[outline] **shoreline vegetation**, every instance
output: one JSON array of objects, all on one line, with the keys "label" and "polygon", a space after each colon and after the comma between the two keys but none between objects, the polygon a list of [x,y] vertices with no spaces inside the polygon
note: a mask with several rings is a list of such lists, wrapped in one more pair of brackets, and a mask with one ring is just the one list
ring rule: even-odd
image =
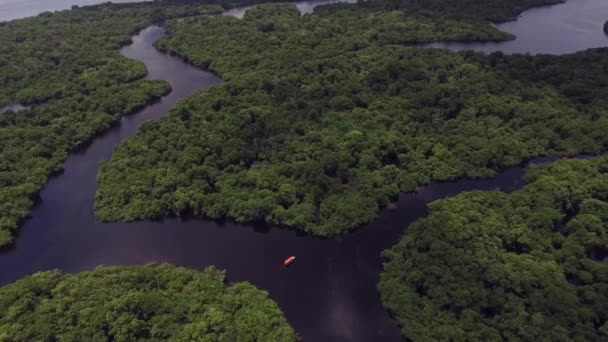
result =
[{"label": "shoreline vegetation", "polygon": [[527,185],[521,190],[508,194],[497,191],[475,191],[436,201],[429,205],[429,214],[410,225],[398,244],[382,253],[385,259],[378,288],[384,305],[395,316],[405,337],[412,340],[569,340],[608,341],[608,264],[595,256],[608,255],[608,157],[585,160],[564,160],[530,168],[525,175]]},{"label": "shoreline vegetation", "polygon": [[407,8],[395,10],[390,3],[378,1],[358,5],[336,4],[317,7],[314,14],[300,17],[294,5],[264,4],[247,12],[242,20],[230,17],[196,17],[166,23],[168,34],[155,43],[158,49],[181,56],[191,63],[221,75],[225,83],[192,96],[175,106],[159,121],[148,123],[99,168],[95,215],[103,221],[128,220],[186,215],[233,219],[239,222],[259,221],[301,229],[317,236],[336,236],[372,220],[398,195],[433,181],[447,181],[462,177],[475,178],[491,177],[498,171],[543,154],[570,155],[605,151],[608,143],[602,132],[608,129],[608,120],[602,107],[607,89],[602,80],[608,59],[603,48],[563,56],[489,55],[399,46],[419,41],[454,40],[502,35],[482,17],[452,20],[460,14]]},{"label": "shoreline vegetation", "polygon": [[15,341],[46,341],[55,340],[78,341],[120,341],[149,340],[201,341],[232,341],[239,340],[288,342],[300,340],[274,301],[270,299],[267,292],[259,290],[247,282],[227,284],[224,272],[209,266],[204,272],[163,264],[161,265],[100,267],[94,270],[75,274],[63,274],[57,270],[37,273],[0,288],[0,339]]}]

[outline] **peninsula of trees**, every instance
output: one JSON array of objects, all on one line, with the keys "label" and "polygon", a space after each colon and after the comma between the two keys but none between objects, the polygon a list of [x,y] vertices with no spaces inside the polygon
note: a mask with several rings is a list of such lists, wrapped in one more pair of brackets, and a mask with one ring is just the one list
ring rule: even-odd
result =
[{"label": "peninsula of trees", "polygon": [[419,220],[410,226],[399,243],[383,254],[387,258],[378,288],[384,304],[395,316],[402,328],[403,335],[411,340],[462,340],[497,341],[501,340],[608,341],[608,265],[602,256],[608,255],[608,157],[590,160],[566,160],[543,166],[532,167],[526,175],[527,184],[523,190],[510,194],[494,191],[476,191],[431,203],[429,216]]},{"label": "peninsula of trees", "polygon": [[0,340],[5,341],[219,341],[254,341],[287,342],[299,340],[296,334],[288,324],[277,305],[262,291],[247,283],[225,284],[224,273],[211,267],[203,272],[199,272],[169,265],[149,265],[144,267],[100,267],[93,271],[71,275],[53,271],[41,272],[0,288]]},{"label": "peninsula of trees", "polygon": [[597,153],[608,146],[607,84],[608,56],[603,48],[564,56],[485,55],[468,52],[457,53],[406,45],[437,40],[509,39],[484,21],[448,19],[445,13],[408,9],[388,10],[378,6],[338,4],[317,8],[314,14],[300,17],[295,7],[288,5],[261,5],[247,13],[243,19],[228,17],[196,17],[167,23],[170,34],[158,41],[157,46],[222,75],[225,83],[180,102],[161,120],[146,124],[100,167],[96,211],[102,220],[131,220],[193,213],[214,218],[229,217],[241,222],[261,221],[290,226],[323,236],[339,234],[374,219],[380,210],[403,191],[411,191],[421,184],[464,177],[490,177],[499,169],[515,165],[528,158],[549,153],[568,155],[584,152]]}]

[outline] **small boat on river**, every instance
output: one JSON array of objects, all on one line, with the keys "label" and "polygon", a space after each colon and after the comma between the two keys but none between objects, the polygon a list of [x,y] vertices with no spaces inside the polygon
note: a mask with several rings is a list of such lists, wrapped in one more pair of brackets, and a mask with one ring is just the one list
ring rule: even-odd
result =
[{"label": "small boat on river", "polygon": [[295,260],[295,256],[290,256],[289,258],[285,259],[283,263],[284,263],[284,266],[288,266]]}]

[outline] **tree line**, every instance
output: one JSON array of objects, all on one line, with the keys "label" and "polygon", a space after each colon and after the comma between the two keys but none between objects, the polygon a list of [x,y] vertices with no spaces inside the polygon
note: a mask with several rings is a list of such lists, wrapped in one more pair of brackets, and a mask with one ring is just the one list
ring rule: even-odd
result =
[{"label": "tree line", "polygon": [[429,181],[446,181],[461,177],[490,177],[499,170],[543,154],[599,153],[608,146],[608,118],[605,112],[607,56],[605,48],[565,56],[487,55],[470,52],[457,53],[405,45],[439,39],[453,40],[501,37],[500,33],[486,23],[478,27],[467,21],[443,20],[408,12],[341,4],[320,7],[314,14],[301,17],[293,5],[260,5],[240,19],[229,17],[196,17],[167,23],[170,34],[158,41],[157,47],[221,74],[226,82],[178,103],[163,119],[147,124],[116,151],[112,158],[100,167],[95,213],[103,220],[130,220],[188,214],[217,218],[228,217],[240,222],[261,221],[298,228],[317,235],[328,236],[343,233],[376,217],[379,211],[403,191],[412,191]]},{"label": "tree line", "polygon": [[210,266],[203,272],[162,264],[163,265],[99,267],[94,270],[71,275],[55,271],[40,272],[0,288],[0,340],[5,341],[161,341],[258,341],[281,342],[298,341],[298,337],[283,316],[282,312],[266,293],[245,282],[229,284],[225,282],[225,273]]}]

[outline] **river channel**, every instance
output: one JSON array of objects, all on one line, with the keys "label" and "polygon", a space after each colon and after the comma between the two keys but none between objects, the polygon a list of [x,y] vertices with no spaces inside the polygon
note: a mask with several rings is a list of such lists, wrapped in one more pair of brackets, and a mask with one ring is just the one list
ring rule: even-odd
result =
[{"label": "river channel", "polygon": [[[409,224],[427,213],[427,203],[468,190],[499,189],[510,193],[523,185],[522,176],[528,164],[546,162],[554,158],[538,158],[522,166],[503,171],[496,178],[485,180],[464,180],[421,187],[418,192],[402,195],[396,204],[398,209],[384,212],[376,221],[338,239],[320,239],[296,231],[265,225],[248,225],[199,219],[166,219],[159,221],[102,224],[96,220],[92,209],[97,185],[96,178],[99,163],[110,158],[116,146],[132,135],[143,122],[158,119],[179,100],[221,82],[215,75],[195,68],[175,57],[163,54],[154,49],[152,43],[164,34],[164,28],[152,26],[140,32],[121,52],[124,56],[142,61],[148,69],[148,79],[164,79],[171,83],[173,91],[159,101],[134,114],[123,118],[120,123],[70,155],[65,164],[65,171],[50,180],[40,195],[40,202],[19,231],[15,245],[0,251],[0,286],[37,271],[57,268],[69,273],[92,269],[98,265],[144,264],[151,262],[166,262],[198,269],[213,265],[226,270],[229,281],[248,281],[268,292],[285,313],[288,320],[305,341],[401,341],[398,327],[381,305],[376,287],[381,267],[381,251],[395,244]],[[474,49],[486,52],[498,49],[505,52],[560,53],[607,45],[608,41],[601,31],[601,26],[608,17],[608,3],[604,0],[572,0],[571,3],[589,7],[584,11],[575,11],[570,4],[533,9],[524,13],[518,21],[502,24],[498,27],[517,34],[520,29],[527,30],[514,41],[489,45],[466,44],[437,46],[455,49]],[[548,35],[538,34],[542,27],[552,27],[560,17],[571,24],[562,37],[571,37],[557,40],[551,28],[543,31]],[[281,260],[290,255],[298,256],[292,267],[284,268]],[[298,7],[304,12],[309,13],[316,3],[308,2]],[[245,8],[227,13],[241,17]],[[605,18],[598,15],[586,17],[596,11],[603,11]]]}]

